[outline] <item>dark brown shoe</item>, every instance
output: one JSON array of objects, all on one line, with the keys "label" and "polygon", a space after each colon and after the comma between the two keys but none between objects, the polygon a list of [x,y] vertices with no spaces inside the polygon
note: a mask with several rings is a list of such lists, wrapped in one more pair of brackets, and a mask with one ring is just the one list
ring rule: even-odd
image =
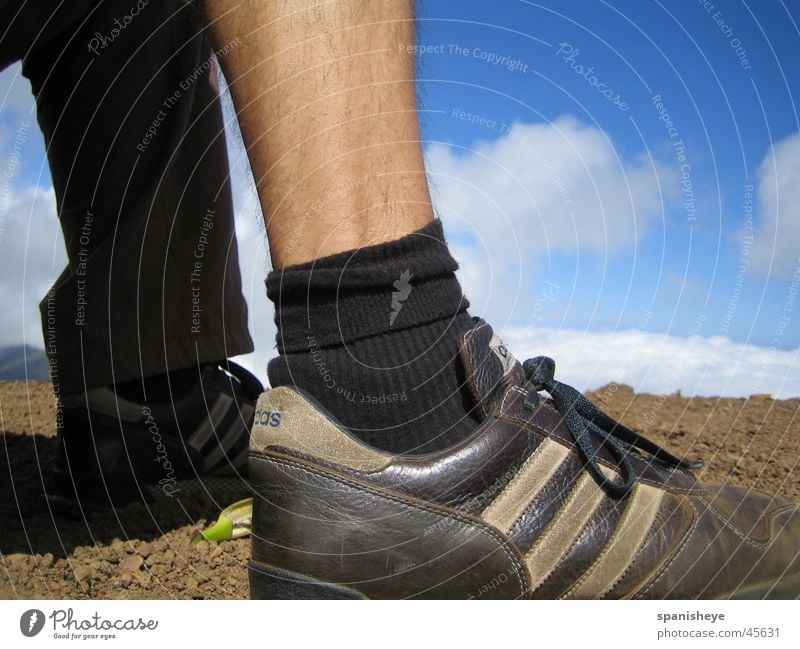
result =
[{"label": "dark brown shoe", "polygon": [[[250,569],[251,596],[257,598],[794,598],[800,596],[800,508],[790,503],[737,487],[711,487],[698,484],[686,463],[613,421],[571,388],[553,379],[553,362],[543,357],[517,364],[487,324],[480,321],[461,340],[461,357],[483,424],[470,438],[445,451],[417,457],[391,455],[362,444],[302,390],[282,387],[265,392],[259,399],[251,439],[250,475],[255,491],[252,558]],[[547,390],[551,398],[538,397],[538,390]]]}]

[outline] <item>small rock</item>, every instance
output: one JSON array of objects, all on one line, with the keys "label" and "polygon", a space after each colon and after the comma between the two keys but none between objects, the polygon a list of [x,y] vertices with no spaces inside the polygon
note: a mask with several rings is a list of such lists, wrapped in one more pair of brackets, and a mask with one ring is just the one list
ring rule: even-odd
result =
[{"label": "small rock", "polygon": [[91,566],[84,564],[76,565],[73,571],[74,576],[77,581],[81,582],[90,583],[94,576],[94,572]]},{"label": "small rock", "polygon": [[137,555],[131,555],[120,562],[118,570],[121,575],[130,575],[138,572],[143,563],[141,557]]},{"label": "small rock", "polygon": [[82,546],[79,546],[74,549],[72,553],[73,558],[81,558],[88,555],[88,549]]},{"label": "small rock", "polygon": [[41,568],[48,568],[52,566],[54,558],[52,553],[46,553],[40,557],[38,563]]},{"label": "small rock", "polygon": [[138,550],[140,556],[146,559],[153,553],[154,549],[153,544],[149,542],[146,542],[139,545]]},{"label": "small rock", "polygon": [[22,553],[13,553],[5,556],[6,561],[10,568],[16,568],[20,569],[24,568],[27,564],[28,556]]},{"label": "small rock", "polygon": [[151,575],[145,572],[140,571],[134,574],[134,576],[138,582],[140,586],[148,586],[151,581]]},{"label": "small rock", "polygon": [[127,575],[123,575],[120,579],[120,585],[124,588],[128,588],[132,582],[132,578],[130,574],[125,574]]}]

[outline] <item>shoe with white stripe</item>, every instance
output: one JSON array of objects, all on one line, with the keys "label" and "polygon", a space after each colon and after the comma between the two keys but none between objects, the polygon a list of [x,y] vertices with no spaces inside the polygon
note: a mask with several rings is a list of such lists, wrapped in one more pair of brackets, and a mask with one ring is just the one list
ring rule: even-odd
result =
[{"label": "shoe with white stripe", "polygon": [[800,508],[790,503],[739,487],[700,485],[691,472],[692,464],[674,456],[609,418],[573,389],[553,379],[554,363],[544,357],[518,364],[485,322],[481,321],[461,339],[461,355],[470,389],[483,422],[474,434],[455,447],[424,456],[396,456],[362,444],[304,391],[284,386],[265,392],[258,400],[251,440],[250,477],[255,493],[250,581],[252,598],[793,598],[800,596]]},{"label": "shoe with white stripe", "polygon": [[125,399],[106,386],[63,398],[59,410],[58,443],[59,455],[48,499],[56,509],[74,514],[123,506],[132,502],[153,502],[166,498],[202,495],[222,505],[249,494],[247,484],[247,454],[255,400],[263,388],[258,380],[243,368],[228,361],[224,368],[215,364],[206,365],[191,388],[170,402],[142,404]]}]

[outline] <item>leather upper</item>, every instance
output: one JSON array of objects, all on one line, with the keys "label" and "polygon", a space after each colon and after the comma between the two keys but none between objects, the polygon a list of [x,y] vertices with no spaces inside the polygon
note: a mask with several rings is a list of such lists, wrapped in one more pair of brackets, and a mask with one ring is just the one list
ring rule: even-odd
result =
[{"label": "leather upper", "polygon": [[[342,435],[342,448],[352,446],[353,437],[326,414],[325,459],[314,455],[313,430],[297,427],[289,437],[254,427],[250,472],[256,489],[253,559],[325,581],[345,584],[370,597],[465,597],[688,598],[789,596],[800,579],[800,513],[795,505],[738,487],[706,487],[687,471],[669,468],[632,450],[628,455],[636,477],[635,487],[625,497],[610,497],[589,475],[561,414],[543,397],[533,409],[527,408],[523,371],[485,322],[480,321],[462,340],[461,350],[470,390],[485,420],[472,436],[450,449],[423,456],[394,456],[375,449],[359,449],[358,466],[336,457],[336,435]],[[283,408],[320,408],[286,395],[287,387],[262,394],[257,410],[274,412]],[[614,460],[603,446],[596,453],[606,475],[616,476]],[[291,422],[292,412],[282,411],[282,421]]]}]

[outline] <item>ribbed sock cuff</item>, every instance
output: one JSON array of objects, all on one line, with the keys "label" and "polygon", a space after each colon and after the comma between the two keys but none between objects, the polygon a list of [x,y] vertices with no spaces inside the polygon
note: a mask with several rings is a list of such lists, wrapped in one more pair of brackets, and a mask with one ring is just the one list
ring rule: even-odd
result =
[{"label": "ribbed sock cuff", "polygon": [[447,249],[440,220],[436,220],[425,227],[398,240],[341,253],[271,272],[266,281],[267,295],[276,305],[275,319],[278,330],[277,348],[280,354],[307,351],[310,345],[324,347],[347,344],[359,339],[399,330],[447,318],[466,310],[469,305],[455,276],[458,265]]}]

